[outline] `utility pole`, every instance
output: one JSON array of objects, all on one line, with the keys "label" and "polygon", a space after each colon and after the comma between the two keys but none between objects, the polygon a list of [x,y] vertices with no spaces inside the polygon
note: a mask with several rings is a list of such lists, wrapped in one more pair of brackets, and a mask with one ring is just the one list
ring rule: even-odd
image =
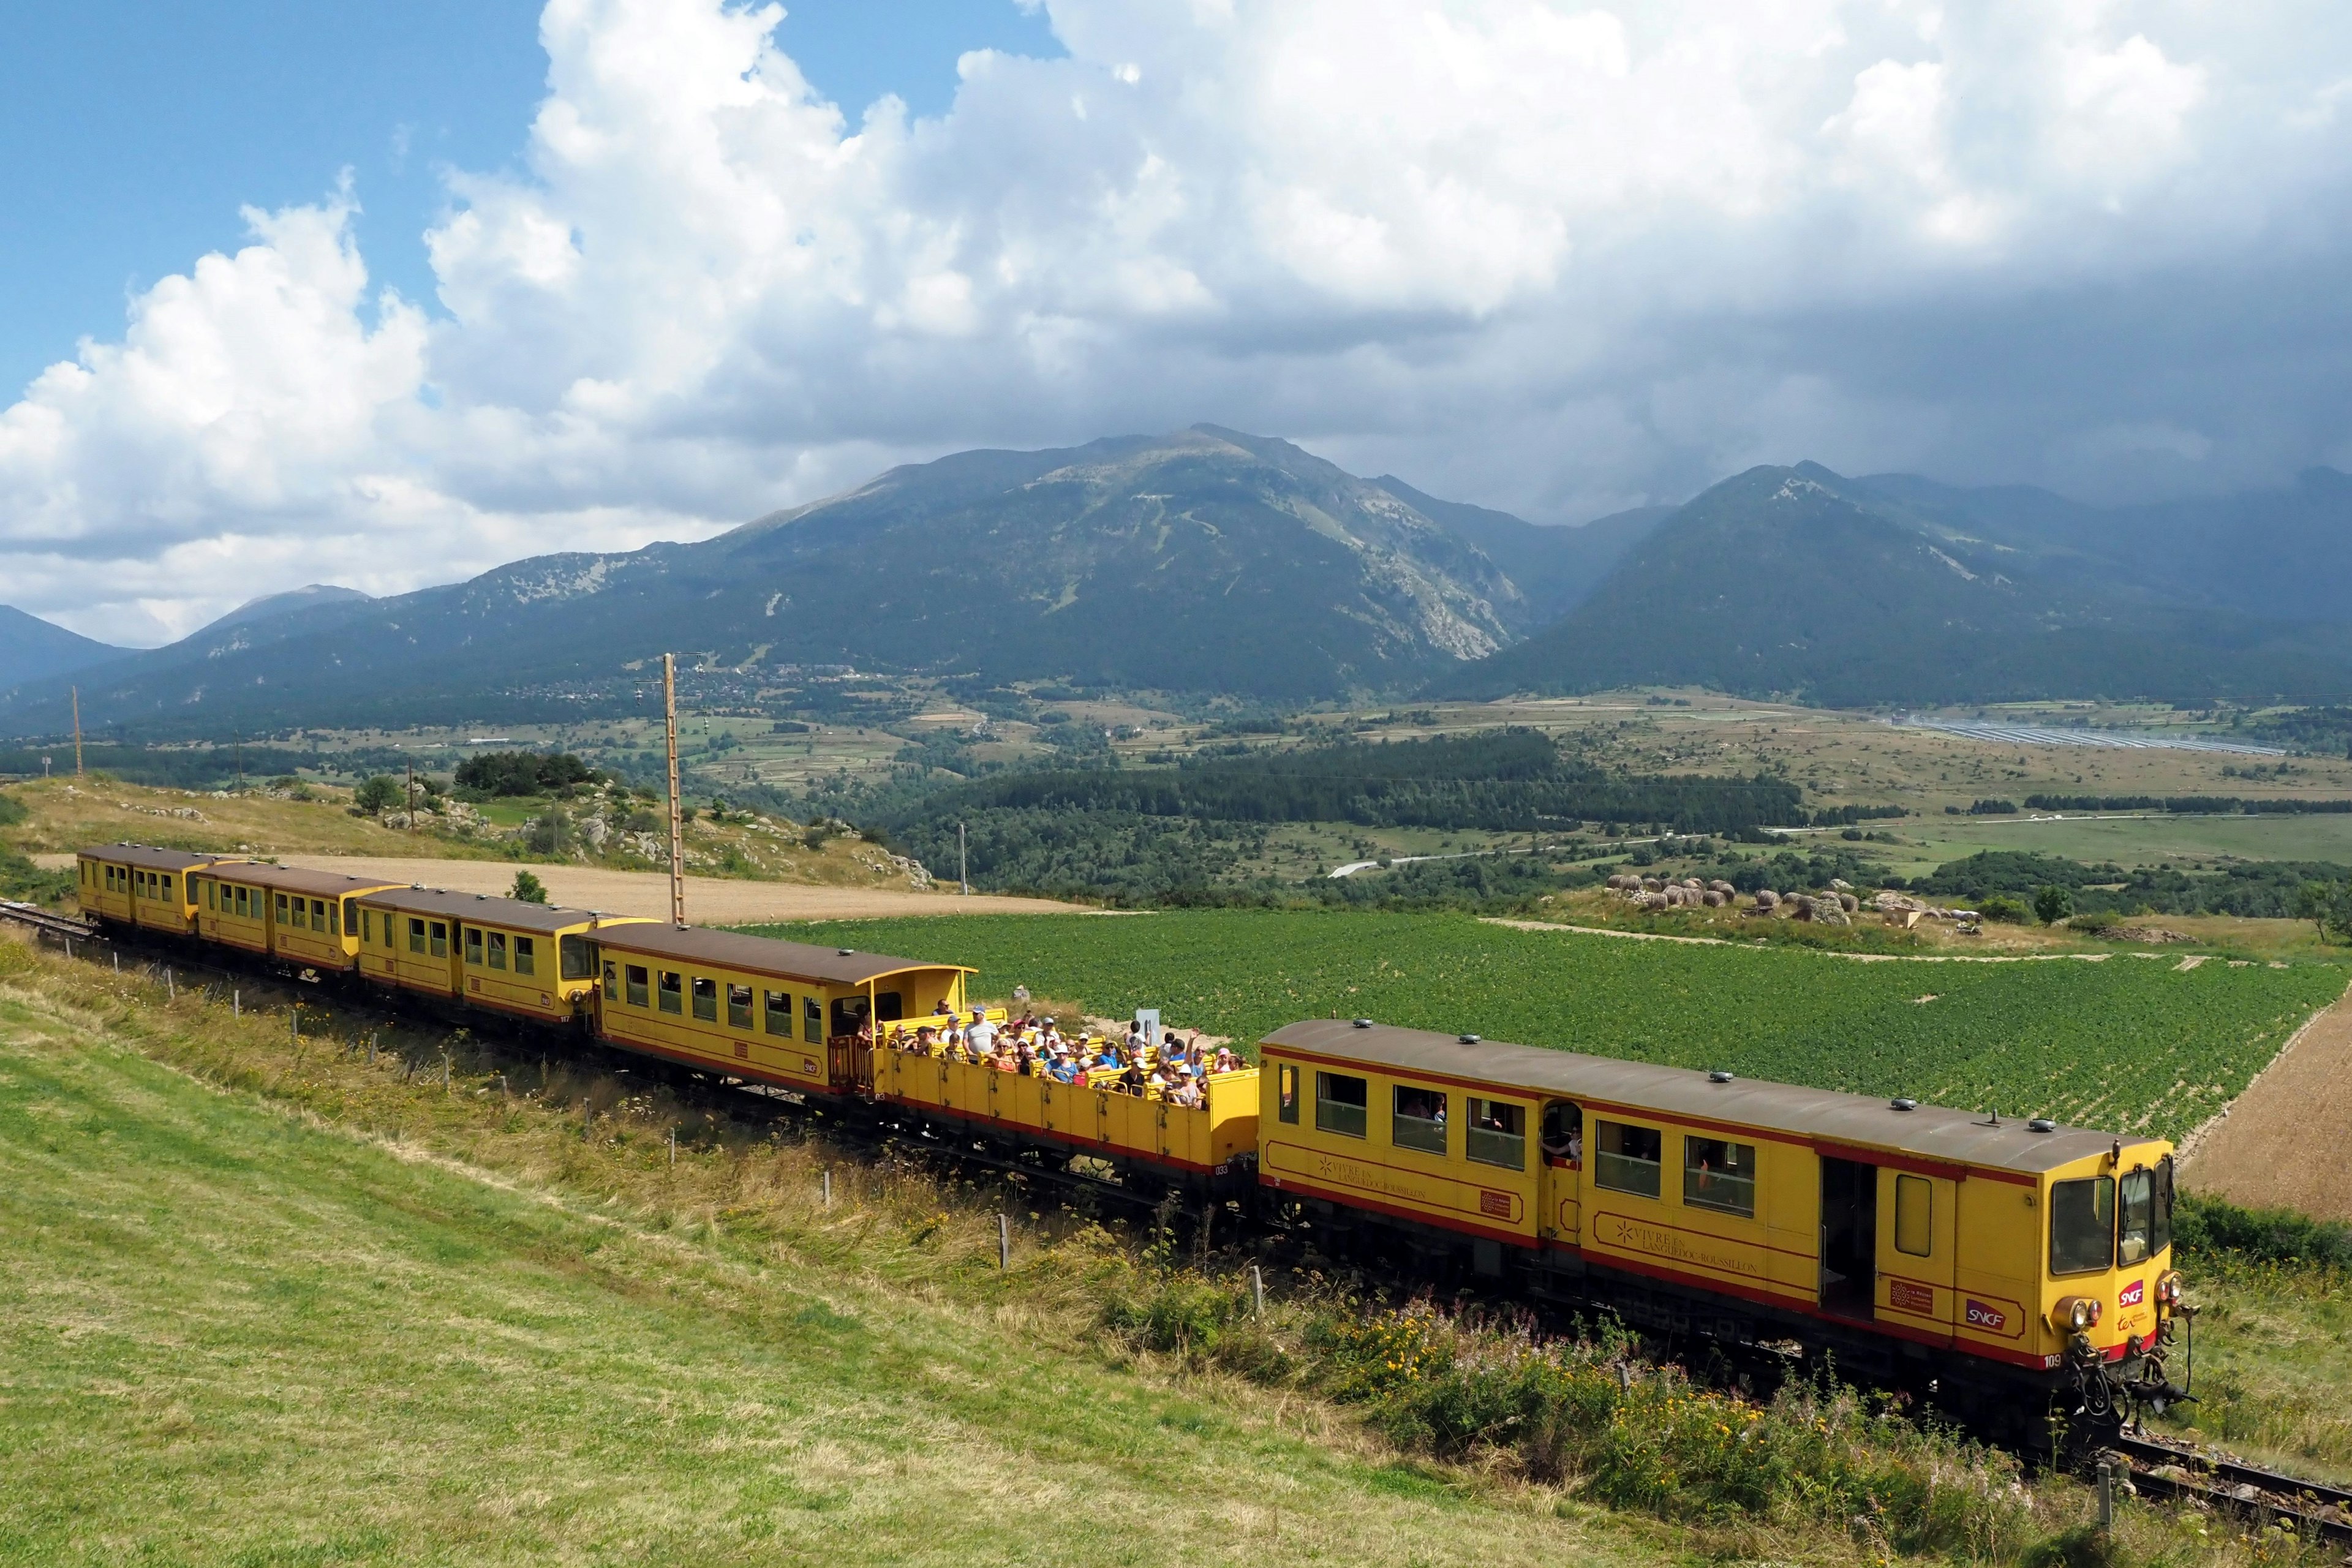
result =
[{"label": "utility pole", "polygon": [[72,703],[76,766],[75,773],[78,780],[84,777],[82,732],[79,716],[79,694],[77,686],[72,689]]},{"label": "utility pole", "polygon": [[970,892],[968,875],[968,858],[965,824],[959,822],[959,879],[961,896],[969,896]]},{"label": "utility pole", "polygon": [[406,765],[406,831],[413,837],[415,832],[415,795],[414,762],[410,759]]},{"label": "utility pole", "polygon": [[674,654],[664,654],[664,684],[667,769],[671,918],[674,927],[683,928],[686,924],[683,888],[682,830],[678,766]]}]

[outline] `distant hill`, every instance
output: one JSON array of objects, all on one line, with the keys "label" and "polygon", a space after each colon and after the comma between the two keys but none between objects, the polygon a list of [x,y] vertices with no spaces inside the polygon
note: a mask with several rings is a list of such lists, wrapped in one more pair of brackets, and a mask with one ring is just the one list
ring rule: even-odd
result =
[{"label": "distant hill", "polygon": [[2352,690],[2352,632],[2338,625],[2287,621],[2184,602],[2108,563],[2090,547],[2114,548],[2071,504],[2036,491],[2003,505],[1985,492],[1939,492],[1921,482],[1852,481],[1815,464],[1759,468],[1709,489],[1634,545],[1578,609],[1520,644],[1441,678],[1435,689],[1450,696],[1577,692],[1633,684],[1686,684],[1842,706],[2005,700],[2059,695],[2184,699],[2319,696]]},{"label": "distant hill", "polygon": [[321,605],[354,605],[373,602],[370,595],[356,590],[331,584],[313,584],[250,600],[210,623],[194,635],[199,637]]},{"label": "distant hill", "polygon": [[[328,595],[257,620],[229,617],[179,645],[135,657],[84,694],[86,715],[173,733],[247,725],[446,721],[557,711],[585,690],[623,695],[644,684],[643,662],[675,648],[754,688],[798,667],[961,674],[984,681],[1065,679],[1093,684],[1301,700],[1417,686],[1441,668],[1490,653],[1542,618],[1509,575],[1478,547],[1381,485],[1358,478],[1286,442],[1201,425],[1163,437],[1132,437],[1039,452],[977,451],[893,469],[849,493],[760,520],[711,541],[613,555],[563,554],[523,560],[460,584],[378,601]],[[41,733],[58,726],[55,688],[0,697],[0,732]]]},{"label": "distant hill", "polygon": [[1536,626],[1548,623],[1580,605],[1624,552],[1676,509],[1666,505],[1634,509],[1574,526],[1538,525],[1500,510],[1433,498],[1391,476],[1382,475],[1371,481],[1476,547],[1513,579]]},{"label": "distant hill", "polygon": [[8,605],[0,605],[0,689],[83,670],[125,655],[129,650],[88,638]]}]

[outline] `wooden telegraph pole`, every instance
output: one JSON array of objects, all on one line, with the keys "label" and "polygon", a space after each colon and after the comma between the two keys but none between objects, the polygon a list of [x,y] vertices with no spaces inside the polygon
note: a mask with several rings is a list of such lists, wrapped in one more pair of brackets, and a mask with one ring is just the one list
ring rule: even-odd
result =
[{"label": "wooden telegraph pole", "polygon": [[414,762],[409,760],[406,768],[406,830],[412,837],[415,832],[415,797]]},{"label": "wooden telegraph pole", "polygon": [[686,924],[683,888],[682,831],[678,766],[674,654],[664,654],[664,687],[667,741],[671,918],[673,925],[682,929]]},{"label": "wooden telegraph pole", "polygon": [[72,703],[76,766],[75,770],[77,780],[84,777],[83,760],[83,745],[81,729],[79,717],[79,702],[78,685],[72,689]]}]

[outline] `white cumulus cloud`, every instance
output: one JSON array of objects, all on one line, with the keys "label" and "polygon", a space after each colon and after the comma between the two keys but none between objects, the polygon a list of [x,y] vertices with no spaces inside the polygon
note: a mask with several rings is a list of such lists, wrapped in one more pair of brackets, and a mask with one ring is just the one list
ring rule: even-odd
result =
[{"label": "white cumulus cloud", "polygon": [[2312,0],[2230,13],[2192,0],[1766,0],[1610,6],[1532,0],[1047,0],[1066,59],[966,54],[952,110],[920,121],[887,98],[855,119],[814,91],[793,60],[784,10],[703,0],[549,0],[541,23],[549,84],[512,174],[451,174],[448,213],[425,237],[437,297],[412,302],[372,287],[349,220],[363,191],[249,218],[253,242],[141,294],[115,339],[89,338],[0,414],[0,597],[115,640],[160,641],[252,595],[321,579],[394,592],[533,552],[698,536],[858,480],[881,465],[973,445],[1058,443],[1207,419],[1297,437],[1349,465],[1551,521],[1684,493],[1742,463],[1814,457],[1836,466],[2141,491],[2257,481],[2346,448],[2340,218],[2351,147],[2334,130],[2352,64],[2352,19]]}]

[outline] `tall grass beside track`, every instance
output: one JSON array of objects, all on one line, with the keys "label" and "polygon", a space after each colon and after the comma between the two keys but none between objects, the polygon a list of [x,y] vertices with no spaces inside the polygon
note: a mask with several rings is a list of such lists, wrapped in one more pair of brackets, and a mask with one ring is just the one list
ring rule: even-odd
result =
[{"label": "tall grass beside track", "polygon": [[[517,1561],[1558,1563],[1750,1558],[1874,1562],[1895,1552],[1996,1563],[2080,1555],[2084,1494],[1832,1391],[1796,1390],[1761,1405],[1698,1387],[1671,1367],[1620,1373],[1617,1341],[1538,1342],[1513,1324],[1359,1296],[1347,1281],[1280,1275],[1264,1320],[1249,1311],[1240,1256],[1197,1257],[1050,1209],[1019,1205],[1012,1268],[995,1267],[996,1191],[699,1113],[635,1079],[484,1053],[464,1037],[383,1029],[371,1063],[366,1022],[308,1012],[300,1047],[275,1008],[232,1020],[220,1002],[0,942],[0,1562],[478,1563]],[[2130,1508],[2116,1549],[2130,1560],[2296,1559],[2288,1542],[2203,1547],[2193,1522]]]}]

